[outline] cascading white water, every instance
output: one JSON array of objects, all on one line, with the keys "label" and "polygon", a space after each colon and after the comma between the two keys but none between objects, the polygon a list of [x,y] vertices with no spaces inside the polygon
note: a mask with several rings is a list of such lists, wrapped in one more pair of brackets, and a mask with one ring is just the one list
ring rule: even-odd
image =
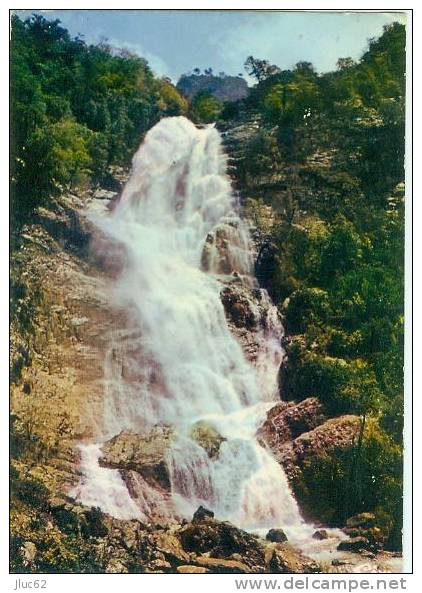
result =
[{"label": "cascading white water", "polygon": [[[235,272],[240,282],[253,285],[248,231],[236,213],[219,132],[213,127],[198,129],[184,117],[162,119],[150,132],[133,159],[133,172],[112,215],[96,217],[95,221],[108,236],[125,247],[125,268],[113,288],[113,299],[131,312],[134,326],[133,336],[116,336],[105,365],[105,404],[102,424],[104,441],[124,429],[141,432],[158,423],[173,425],[177,435],[168,458],[171,480],[174,515],[190,517],[200,503],[213,509],[218,517],[247,529],[283,527],[292,541],[299,541],[309,537],[311,530],[303,521],[282,469],[269,452],[259,445],[255,437],[256,431],[276,397],[276,372],[282,357],[280,342],[281,328],[277,316],[270,312],[271,323],[257,335],[260,346],[255,365],[246,360],[240,344],[230,331],[219,294],[230,273]],[[117,471],[98,467],[99,444],[81,445],[83,481],[76,494],[82,502],[98,505],[105,511],[122,518],[148,517],[148,505],[135,505]],[[204,419],[225,438],[217,459],[210,459],[201,447],[189,437],[192,424]]]}]

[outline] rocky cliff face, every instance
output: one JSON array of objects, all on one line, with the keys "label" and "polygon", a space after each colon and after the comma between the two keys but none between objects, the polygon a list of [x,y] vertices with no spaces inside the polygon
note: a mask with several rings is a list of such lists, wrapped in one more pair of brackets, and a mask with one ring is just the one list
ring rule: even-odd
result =
[{"label": "rocky cliff face", "polygon": [[224,102],[238,101],[247,97],[249,93],[249,89],[245,80],[238,76],[228,76],[198,75],[193,74],[191,75],[185,75],[180,78],[177,84],[177,89],[185,96],[190,99],[201,92],[207,92]]},{"label": "rocky cliff face", "polygon": [[11,409],[13,416],[13,441],[16,445],[15,467],[25,473],[27,469],[55,492],[65,492],[79,479],[77,443],[95,437],[99,429],[104,403],[104,362],[108,352],[111,334],[125,327],[126,320],[124,311],[111,308],[108,292],[109,277],[118,265],[118,250],[99,256],[100,250],[92,248],[94,242],[101,242],[101,237],[85,215],[91,207],[103,208],[117,193],[104,191],[81,192],[64,196],[48,209],[40,208],[30,224],[26,225],[20,234],[19,242],[11,257]]}]

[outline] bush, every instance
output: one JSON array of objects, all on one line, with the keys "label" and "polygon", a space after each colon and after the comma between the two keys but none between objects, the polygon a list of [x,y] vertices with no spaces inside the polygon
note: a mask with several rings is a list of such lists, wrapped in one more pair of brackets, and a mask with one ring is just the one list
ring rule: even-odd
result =
[{"label": "bush", "polygon": [[402,503],[402,456],[400,448],[379,426],[375,420],[369,420],[364,432],[361,448],[357,445],[344,449],[336,449],[306,461],[294,481],[293,486],[306,514],[314,520],[322,521],[342,527],[350,516],[363,512],[373,512],[376,518],[375,523],[381,530],[387,548],[396,550],[401,549]]},{"label": "bush", "polygon": [[301,400],[311,397],[318,397],[324,405],[327,412],[333,415],[348,413],[361,414],[376,411],[380,408],[382,397],[374,372],[366,362],[360,359],[349,361],[307,351],[305,339],[295,341],[286,346],[287,360],[282,368],[280,387],[282,397],[290,399]]},{"label": "bush", "polygon": [[284,308],[285,329],[289,333],[304,333],[310,325],[319,325],[327,322],[330,312],[328,294],[323,290],[316,288],[303,288],[293,292],[290,296]]},{"label": "bush", "polygon": [[196,95],[192,101],[190,112],[192,119],[197,123],[211,123],[217,120],[223,108],[223,103],[209,93],[205,92],[201,92]]}]

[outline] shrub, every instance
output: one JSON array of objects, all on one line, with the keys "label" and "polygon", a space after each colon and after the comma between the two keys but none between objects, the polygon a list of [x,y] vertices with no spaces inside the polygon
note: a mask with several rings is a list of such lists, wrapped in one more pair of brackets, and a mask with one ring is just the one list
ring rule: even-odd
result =
[{"label": "shrub", "polygon": [[366,425],[361,446],[357,445],[343,449],[338,448],[307,460],[294,480],[293,486],[306,514],[315,520],[323,521],[333,525],[342,526],[348,517],[363,512],[373,512],[376,518],[375,523],[381,530],[387,548],[396,550],[401,548],[402,507],[402,456],[400,448],[380,427],[375,420],[369,420]]},{"label": "shrub", "polygon": [[323,290],[316,288],[302,288],[293,292],[290,296],[284,308],[285,328],[288,333],[303,333],[311,325],[319,325],[322,323],[326,323],[330,313],[328,294]]}]

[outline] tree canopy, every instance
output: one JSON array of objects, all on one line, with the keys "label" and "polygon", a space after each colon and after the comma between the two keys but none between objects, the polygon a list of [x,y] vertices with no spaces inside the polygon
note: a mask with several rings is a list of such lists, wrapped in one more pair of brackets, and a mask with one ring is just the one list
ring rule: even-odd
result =
[{"label": "tree canopy", "polygon": [[101,180],[110,165],[126,165],[148,129],[164,116],[181,114],[187,112],[188,104],[168,79],[159,79],[152,72],[146,60],[124,49],[116,49],[104,42],[97,45],[89,45],[80,37],[72,38],[58,20],[50,21],[37,14],[24,21],[14,14],[12,18],[11,37],[11,164],[13,211],[19,219],[50,196],[84,179]]}]

